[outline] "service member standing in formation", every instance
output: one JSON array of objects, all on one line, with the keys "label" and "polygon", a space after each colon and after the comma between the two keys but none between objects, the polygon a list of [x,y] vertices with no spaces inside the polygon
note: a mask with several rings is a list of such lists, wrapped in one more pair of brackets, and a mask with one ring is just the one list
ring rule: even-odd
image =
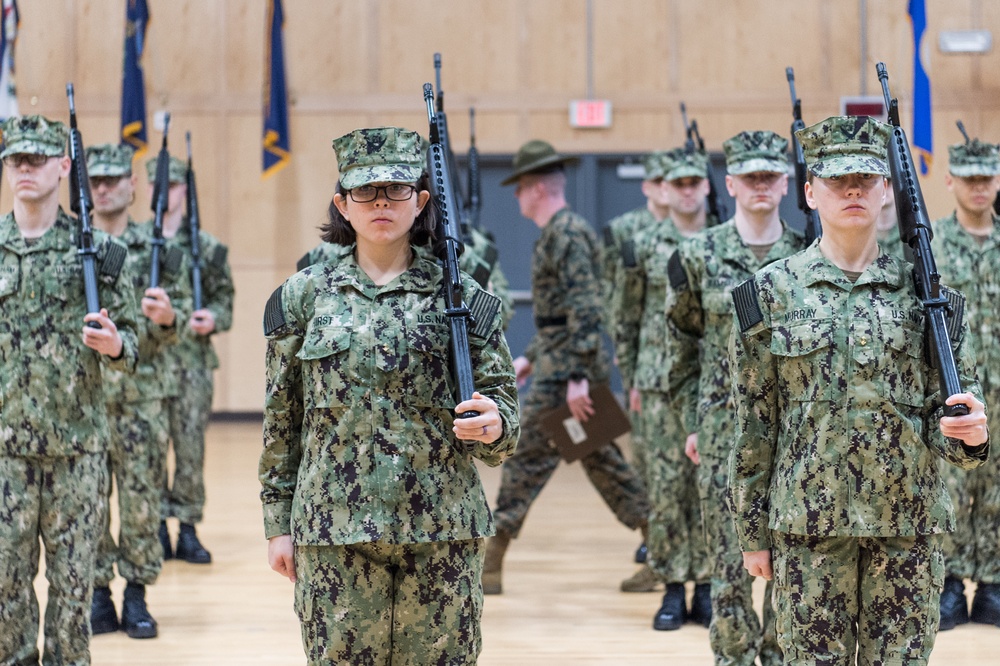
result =
[{"label": "service member standing in formation", "polygon": [[[666,592],[652,622],[655,630],[676,630],[687,618],[708,627],[711,619],[710,581],[711,567],[703,531],[695,466],[684,454],[686,432],[678,398],[667,390],[668,370],[675,364],[687,364],[690,372],[697,372],[697,356],[685,359],[670,358],[666,337],[672,330],[664,324],[668,285],[667,262],[681,242],[703,230],[706,223],[707,155],[701,152],[679,149],[655,155],[656,167],[649,170],[658,175],[649,187],[671,212],[668,218],[635,226],[634,238],[626,241],[620,268],[619,293],[614,297],[616,354],[624,385],[630,389],[630,402],[634,415],[633,442],[640,440],[645,447],[647,495],[652,506],[649,521],[649,569],[654,581],[666,583]],[[696,583],[690,614],[686,608],[684,584],[691,579]],[[629,591],[626,580],[622,585],[623,591]]]},{"label": "service member standing in formation", "polygon": [[[117,545],[110,531],[110,512],[107,506],[96,565],[91,617],[93,635],[115,632],[121,627],[131,638],[151,638],[157,636],[157,624],[146,607],[145,587],[155,582],[162,567],[162,552],[157,533],[160,522],[160,504],[168,441],[167,401],[178,396],[176,371],[168,365],[164,350],[178,341],[178,328],[191,304],[183,270],[183,254],[175,248],[161,254],[161,286],[148,288],[152,255],[151,237],[127,214],[135,193],[135,177],[132,172],[133,149],[125,145],[105,144],[86,148],[88,173],[94,202],[93,224],[128,247],[126,264],[143,316],[139,318],[139,362],[134,374],[105,368],[103,377],[111,435],[109,442],[109,469],[115,480],[119,510],[119,530]],[[114,577],[114,565],[126,581],[120,625],[109,586]]]},{"label": "service member standing in formation", "polygon": [[[976,360],[976,373],[981,384],[994,432],[1000,432],[1000,349],[997,344],[1000,333],[1000,234],[992,206],[1000,188],[1000,146],[975,140],[949,147],[949,172],[945,177],[946,185],[956,198],[956,209],[953,214],[934,223],[933,252],[943,282],[966,296],[966,317],[970,325],[968,343]],[[956,466],[944,464],[942,468],[956,510],[957,524],[955,532],[944,537],[946,576],[941,597],[941,630],[947,630],[970,620],[963,580],[968,579],[978,584],[972,606],[972,621],[1000,626],[1000,468],[994,456],[982,466],[968,472]]]},{"label": "service member standing in formation", "polygon": [[[669,218],[670,211],[662,184],[665,151],[654,151],[643,156],[644,175],[640,189],[647,201],[644,205],[611,219],[604,228],[604,245],[602,257],[603,273],[603,294],[605,306],[605,328],[614,340],[618,326],[617,316],[622,312],[621,300],[625,289],[625,269],[635,267],[635,237],[641,228],[656,225]],[[632,388],[632,370],[620,367],[621,360],[616,355],[615,362],[619,369],[628,404],[628,412],[631,422],[630,445],[632,453],[631,464],[646,485],[647,477],[646,447],[642,440],[638,391]],[[643,565],[631,577],[623,581],[620,587],[623,592],[653,592],[660,584],[660,578],[648,567],[648,547],[644,540],[636,551],[635,561]]]},{"label": "service member standing in formation", "polygon": [[763,666],[781,664],[781,654],[774,637],[774,619],[770,602],[770,585],[765,592],[763,625],[759,621],[752,601],[752,580],[744,570],[729,507],[727,483],[729,457],[736,436],[729,369],[728,341],[732,323],[730,291],[760,268],[803,249],[804,238],[779,218],[779,205],[788,188],[787,139],[769,131],[747,131],[730,138],[723,145],[727,166],[726,187],[737,203],[734,218],[682,243],[669,262],[668,321],[677,331],[667,339],[674,348],[669,357],[676,359],[699,359],[700,368],[693,374],[682,362],[669,368],[669,389],[681,397],[688,433],[686,452],[697,465],[704,524],[713,560],[711,588],[712,616],[710,639],[717,666],[749,666],[759,656]]},{"label": "service member standing in formation", "polygon": [[[180,341],[166,351],[180,387],[179,395],[168,402],[170,439],[173,445],[175,468],[171,484],[164,474],[159,535],[165,559],[174,558],[196,564],[211,563],[211,555],[197,537],[195,525],[202,521],[205,498],[204,470],[205,434],[211,412],[213,393],[213,372],[219,365],[211,337],[231,328],[234,288],[228,257],[228,248],[213,236],[203,230],[199,233],[203,303],[201,309],[191,312],[190,317],[179,329]],[[167,247],[179,250],[184,254],[186,267],[191,265],[191,230],[183,211],[187,192],[187,164],[172,156],[169,163],[168,207],[163,217],[163,236],[168,242]],[[171,544],[166,518],[176,517],[180,523],[175,548]],[[147,162],[147,174],[151,186],[155,181],[156,159]],[[150,234],[152,219],[143,226]]]},{"label": "service member standing in formation", "polygon": [[[334,140],[340,174],[335,201],[337,213],[323,229],[323,239],[353,249],[339,261],[315,264],[288,279],[269,299],[263,323],[268,342],[263,453],[259,467],[270,566],[295,582],[295,606],[309,663],[475,664],[481,648],[483,538],[493,533],[493,522],[473,458],[496,466],[513,451],[519,434],[517,396],[513,366],[502,330],[499,300],[463,274],[463,300],[481,315],[468,332],[476,393],[456,405],[449,363],[450,328],[441,291],[442,267],[417,246],[426,245],[434,229],[435,212],[430,200],[423,138],[413,132],[393,127],[357,130]],[[471,418],[455,417],[472,409],[480,414]]]},{"label": "service member standing in formation", "polygon": [[70,173],[71,163],[66,154],[68,132],[65,125],[36,115],[10,118],[2,124],[4,172],[14,196],[13,212],[0,219],[0,396],[0,475],[5,489],[0,495],[0,664],[38,664],[39,611],[33,585],[39,567],[40,543],[44,544],[48,595],[44,626],[44,664],[89,665],[90,609],[94,564],[108,486],[107,444],[110,438],[101,368],[132,371],[137,360],[136,309],[131,282],[124,265],[126,248],[96,231],[99,313],[87,313],[82,265],[79,253],[80,225],[59,206],[59,185]]},{"label": "service member standing in formation", "polygon": [[[511,539],[517,537],[531,505],[559,464],[560,457],[541,427],[541,415],[566,403],[576,419],[585,421],[594,414],[589,382],[607,382],[609,369],[601,338],[600,246],[590,224],[569,210],[565,197],[566,177],[564,165],[577,159],[558,154],[550,144],[534,139],[521,147],[513,160],[513,173],[500,184],[516,184],[515,194],[522,214],[542,229],[532,255],[532,293],[536,333],[524,355],[513,361],[519,383],[534,375],[533,383],[523,403],[522,416],[523,429],[516,453],[504,464],[495,512],[498,533],[488,541],[483,582],[484,593],[497,594],[502,592],[502,560]],[[646,530],[649,508],[642,482],[615,444],[610,442],[580,460],[588,476],[617,517],[627,528]]]},{"label": "service member standing in formation", "polygon": [[954,512],[939,470],[940,458],[968,469],[981,464],[988,456],[986,420],[964,322],[949,326],[961,384],[969,392],[948,397],[946,404],[966,403],[971,412],[967,416],[943,417],[938,374],[929,364],[923,303],[917,298],[911,265],[878,250],[875,223],[885,197],[889,127],[868,117],[834,117],[797,132],[808,165],[807,201],[820,215],[824,236],[805,251],[763,269],[733,292],[735,324],[731,344],[737,439],[732,459],[730,485],[741,550],[749,574],[773,579],[779,643],[788,664],[926,664],[937,632],[939,593],[945,572],[938,534],[954,528]]}]

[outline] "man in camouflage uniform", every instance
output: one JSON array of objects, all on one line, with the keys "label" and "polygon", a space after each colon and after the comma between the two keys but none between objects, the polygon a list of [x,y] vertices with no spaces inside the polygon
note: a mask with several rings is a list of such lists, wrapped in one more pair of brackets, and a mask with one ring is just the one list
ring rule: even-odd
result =
[{"label": "man in camouflage uniform", "polygon": [[[566,177],[563,166],[576,159],[559,154],[546,141],[532,140],[520,148],[513,161],[513,173],[500,184],[516,184],[515,194],[522,214],[542,228],[532,258],[532,291],[536,333],[524,355],[513,361],[519,383],[535,375],[522,408],[522,434],[516,453],[503,465],[500,489],[494,512],[498,533],[488,540],[483,579],[484,593],[500,594],[502,559],[511,539],[517,537],[531,504],[557,467],[561,457],[541,429],[541,416],[565,403],[575,418],[585,422],[594,412],[589,393],[590,381],[597,383],[608,381],[608,363],[601,344],[600,249],[590,224],[569,210],[565,197]],[[611,442],[581,460],[587,475],[621,522],[632,529],[646,529],[649,508],[642,481]]]},{"label": "man in camouflage uniform", "polygon": [[703,518],[714,564],[711,584],[712,618],[710,638],[717,666],[750,665],[759,655],[763,666],[777,665],[782,659],[775,641],[769,586],[765,594],[763,628],[752,603],[752,580],[743,569],[727,497],[728,458],[735,439],[727,343],[732,325],[730,291],[760,268],[803,248],[804,238],[779,218],[779,205],[788,188],[787,140],[771,131],[747,131],[730,138],[723,144],[727,165],[726,187],[737,203],[734,218],[682,243],[666,267],[670,282],[667,307],[668,319],[677,332],[668,338],[672,359],[695,359],[700,357],[700,368],[692,374],[685,364],[675,364],[668,369],[668,389],[681,399],[688,433],[687,454],[697,464]]},{"label": "man in camouflage uniform", "polygon": [[123,269],[125,247],[95,231],[97,294],[101,312],[88,313],[79,245],[80,225],[59,206],[59,183],[70,174],[71,164],[65,153],[68,135],[66,126],[37,115],[8,118],[2,125],[4,174],[14,195],[14,211],[0,219],[0,397],[0,609],[0,664],[38,664],[38,605],[33,586],[39,565],[39,539],[44,544],[48,597],[44,626],[44,664],[89,665],[90,603],[97,543],[104,518],[101,498],[108,492],[107,443],[110,436],[101,377],[101,368],[132,371],[137,360],[136,308],[127,270]]},{"label": "man in camouflage uniform", "polygon": [[[649,521],[649,566],[656,579],[667,584],[660,610],[654,615],[654,630],[680,629],[686,615],[707,627],[711,621],[710,562],[703,534],[695,465],[683,455],[686,432],[676,398],[667,389],[667,370],[672,364],[687,361],[691,371],[696,370],[696,359],[671,359],[665,337],[672,331],[664,324],[668,284],[667,261],[682,240],[703,230],[706,222],[707,154],[677,149],[660,155],[662,178],[655,185],[664,192],[672,214],[660,222],[638,227],[630,254],[635,259],[622,267],[621,293],[615,296],[616,313],[614,336],[619,369],[630,394],[634,417],[633,442],[637,438],[645,444],[647,460],[645,481],[652,510]],[[696,584],[690,615],[685,613],[684,583],[692,579]]]},{"label": "man in camouflage uniform", "polygon": [[[133,149],[125,145],[104,144],[86,148],[87,166],[94,203],[94,225],[128,247],[127,265],[142,314],[139,329],[139,363],[134,374],[106,368],[103,377],[112,435],[109,442],[109,468],[115,479],[120,516],[117,546],[111,532],[108,510],[97,556],[90,626],[94,635],[117,631],[121,626],[131,638],[151,638],[157,636],[157,625],[145,605],[145,586],[155,582],[162,566],[162,550],[156,534],[160,523],[160,505],[168,439],[167,400],[178,396],[176,370],[165,363],[164,348],[177,342],[179,325],[190,311],[190,293],[182,270],[183,254],[178,248],[169,248],[161,254],[160,287],[149,288],[152,241],[128,215],[128,208],[134,199],[135,178],[132,172]],[[120,575],[127,581],[120,625],[109,588],[116,563]]]},{"label": "man in camouflage uniform", "polygon": [[[997,230],[1000,223],[992,209],[1000,184],[1000,146],[975,139],[949,148],[949,172],[945,177],[946,185],[956,198],[956,209],[951,216],[934,222],[933,254],[944,283],[962,293],[966,299],[966,316],[970,325],[969,343],[976,360],[976,370],[987,402],[992,432],[1000,432],[1000,354],[996,347],[1000,334],[1000,234]],[[995,458],[969,472],[951,465],[942,465],[957,515],[957,530],[944,538],[947,574],[941,598],[941,630],[947,630],[970,620],[962,579],[969,579],[977,583],[971,620],[1000,626],[1000,467]]]},{"label": "man in camouflage uniform", "polygon": [[910,264],[878,250],[875,226],[886,188],[888,126],[867,117],[834,117],[797,132],[810,173],[805,189],[808,204],[818,211],[824,231],[822,238],[802,252],[762,269],[733,291],[734,327],[730,345],[737,435],[731,463],[730,486],[740,546],[748,573],[773,580],[779,643],[788,664],[926,664],[937,633],[939,591],[945,575],[938,534],[954,528],[954,512],[939,472],[940,457],[966,469],[982,464],[988,456],[988,433],[965,323],[949,325],[960,383],[968,392],[948,397],[947,404],[966,403],[969,415],[943,418],[939,376],[927,359],[924,308],[916,294]]},{"label": "man in camouflage uniform", "polygon": [[[213,395],[213,371],[220,365],[210,337],[231,327],[234,290],[227,247],[206,231],[199,231],[203,307],[191,313],[189,320],[179,330],[180,341],[167,351],[179,380],[180,392],[178,397],[169,401],[170,438],[173,445],[175,466],[172,484],[168,484],[165,476],[161,513],[160,538],[166,560],[172,557],[196,564],[210,563],[211,556],[198,539],[194,525],[202,521],[205,498],[204,469],[205,433],[210,415]],[[184,206],[187,190],[187,164],[171,156],[169,166],[168,206],[163,218],[163,236],[170,245],[183,250],[187,265],[192,265],[190,225],[185,223]],[[176,517],[180,523],[176,549],[172,549],[166,522],[167,517]],[[151,186],[155,180],[156,162],[154,158],[147,163],[147,173]],[[147,234],[151,232],[153,220],[145,224]]]},{"label": "man in camouflage uniform", "polygon": [[[483,538],[493,533],[493,523],[474,459],[496,466],[514,450],[519,432],[516,389],[511,357],[503,336],[498,299],[462,275],[463,298],[479,316],[469,332],[469,357],[476,393],[457,405],[448,360],[450,332],[441,291],[442,267],[424,253],[413,251],[432,223],[420,136],[398,128],[359,129],[335,140],[341,187],[335,198],[338,213],[324,229],[324,237],[352,249],[341,261],[315,264],[289,278],[269,299],[263,323],[268,340],[264,443],[260,464],[265,531],[271,567],[295,581],[295,602],[309,664],[397,664],[403,666],[475,664],[481,645]],[[389,198],[391,185],[416,186],[405,199]],[[455,412],[478,411],[478,417],[458,419]],[[377,187],[374,198],[366,198],[360,188]],[[377,215],[396,224],[374,224]]]},{"label": "man in camouflage uniform", "polygon": [[[635,266],[635,237],[640,229],[657,224],[668,218],[670,213],[665,192],[662,187],[665,163],[665,151],[654,151],[643,156],[644,177],[641,186],[642,192],[646,199],[645,205],[613,218],[604,228],[604,246],[602,254],[603,277],[603,291],[605,307],[605,327],[613,337],[617,322],[616,318],[622,310],[620,301],[622,292],[625,268]],[[640,433],[638,393],[632,391],[630,386],[631,374],[621,373],[631,423],[630,444],[632,455],[631,463],[645,484],[646,480],[646,447],[641,438]],[[644,540],[635,553],[635,561],[643,565],[634,575],[622,582],[621,589],[626,592],[645,592],[654,591],[661,581],[647,564],[648,545]]]}]

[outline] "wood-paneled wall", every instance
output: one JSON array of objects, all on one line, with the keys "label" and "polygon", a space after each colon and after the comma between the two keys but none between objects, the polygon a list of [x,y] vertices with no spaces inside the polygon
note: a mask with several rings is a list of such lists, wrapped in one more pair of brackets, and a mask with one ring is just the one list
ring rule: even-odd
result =
[{"label": "wood-paneled wall", "polygon": [[[229,244],[237,291],[234,329],[218,339],[223,366],[217,376],[215,408],[221,411],[260,411],[263,392],[261,314],[268,295],[291,272],[298,257],[316,243],[337,172],[329,140],[357,127],[395,123],[426,132],[421,84],[433,80],[432,53],[444,55],[443,83],[456,151],[467,149],[467,107],[477,108],[477,145],[483,153],[511,153],[526,139],[541,137],[570,152],[624,152],[680,145],[684,137],[678,102],[685,101],[712,150],[741,129],[770,129],[787,135],[791,119],[784,67],[793,65],[807,125],[838,112],[841,95],[880,94],[874,63],[885,60],[908,127],[911,105],[912,47],[904,1],[753,0],[591,0],[592,58],[588,58],[588,0],[285,0],[285,54],[290,97],[292,162],[268,181],[260,179],[261,91],[264,58],[265,0],[148,0],[152,17],[144,60],[148,111],[168,110],[172,113],[170,146],[182,156],[184,130],[192,131],[203,226]],[[21,111],[66,120],[65,82],[75,82],[80,127],[86,143],[117,141],[125,0],[22,0],[16,78]],[[927,0],[929,26],[923,49],[933,88],[936,167],[923,185],[933,217],[948,213],[953,204],[942,182],[949,144],[960,140],[954,121],[961,118],[970,132],[992,142],[1000,139],[1000,55],[945,55],[936,46],[940,30],[988,29],[1000,36],[1000,4],[991,0]],[[595,97],[612,99],[615,123],[611,129],[581,130],[568,127],[567,103],[588,93],[588,70]],[[135,218],[149,217],[149,192],[142,191],[133,208]],[[9,188],[4,188],[0,209],[10,210]]]}]

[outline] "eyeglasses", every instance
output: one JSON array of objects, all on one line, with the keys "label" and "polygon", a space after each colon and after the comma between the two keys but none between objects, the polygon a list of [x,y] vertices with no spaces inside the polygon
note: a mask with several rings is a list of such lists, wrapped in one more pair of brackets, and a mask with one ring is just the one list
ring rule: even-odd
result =
[{"label": "eyeglasses", "polygon": [[43,166],[49,160],[51,156],[41,154],[23,153],[15,153],[5,156],[2,160],[5,167],[12,168],[19,168],[26,163],[29,167],[37,168]]},{"label": "eyeglasses", "polygon": [[350,190],[350,198],[357,203],[368,203],[376,200],[380,191],[384,192],[387,199],[393,201],[405,201],[411,198],[416,189],[415,185],[395,183],[383,186],[363,185]]}]

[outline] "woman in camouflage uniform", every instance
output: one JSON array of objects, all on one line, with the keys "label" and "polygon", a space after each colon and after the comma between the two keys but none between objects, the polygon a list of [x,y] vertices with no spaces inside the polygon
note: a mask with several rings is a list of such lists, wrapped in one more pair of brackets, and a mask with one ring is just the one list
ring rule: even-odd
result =
[{"label": "woman in camouflage uniform", "polygon": [[[308,267],[287,280],[269,299],[263,323],[268,340],[264,440],[260,477],[270,566],[295,582],[295,602],[309,663],[474,664],[480,651],[481,577],[485,537],[493,534],[494,526],[473,458],[495,466],[513,451],[519,432],[516,389],[512,361],[502,331],[498,300],[463,274],[464,299],[479,315],[468,333],[476,393],[456,406],[449,364],[449,329],[441,290],[442,270],[426,251],[415,252],[432,234],[434,218],[425,174],[424,141],[415,133],[393,127],[354,131],[334,141],[340,173],[335,214],[324,228],[323,240],[353,248],[345,256]],[[480,415],[458,420],[456,414],[474,410]]]}]

